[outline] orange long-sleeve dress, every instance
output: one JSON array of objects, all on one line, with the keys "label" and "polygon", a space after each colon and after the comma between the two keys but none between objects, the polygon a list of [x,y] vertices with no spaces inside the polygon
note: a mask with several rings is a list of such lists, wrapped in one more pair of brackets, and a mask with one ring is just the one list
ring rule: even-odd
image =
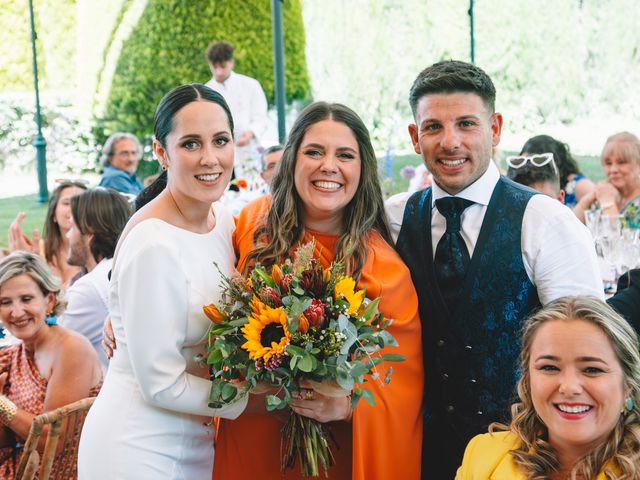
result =
[{"label": "orange long-sleeve dress", "polygon": [[[421,332],[417,296],[408,270],[394,250],[374,231],[368,235],[369,252],[359,283],[359,288],[366,286],[366,295],[371,298],[382,297],[378,309],[395,322],[388,329],[398,342],[400,347],[388,347],[387,353],[399,353],[406,356],[406,361],[381,366],[383,370],[393,365],[391,381],[387,386],[371,380],[364,385],[371,390],[375,398],[375,408],[362,399],[353,412],[352,422],[332,422],[327,424],[340,449],[333,448],[337,463],[329,472],[329,479],[373,480],[394,479],[411,480],[420,478],[422,427],[421,411],[423,388],[423,373]],[[280,470],[280,430],[284,423],[284,418],[275,414],[261,415],[242,414],[236,421],[221,419],[215,447],[214,480],[301,479],[299,463],[283,475]],[[234,240],[239,257],[238,271],[243,269],[248,254],[253,248],[253,233],[269,208],[270,197],[262,197],[248,204],[238,216]],[[325,267],[331,263],[338,236],[307,232],[304,241],[309,241],[315,236],[316,251]]]}]

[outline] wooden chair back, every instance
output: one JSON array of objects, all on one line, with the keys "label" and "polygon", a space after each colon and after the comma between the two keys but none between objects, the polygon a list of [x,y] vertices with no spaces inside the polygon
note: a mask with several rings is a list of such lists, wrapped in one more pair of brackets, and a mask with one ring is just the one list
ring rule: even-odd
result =
[{"label": "wooden chair back", "polygon": [[[38,476],[39,480],[45,480],[50,478],[54,460],[56,459],[55,470],[53,478],[58,479],[77,478],[77,460],[78,446],[83,423],[95,397],[83,399],[35,417],[31,426],[16,473],[16,480],[32,480],[40,467]],[[44,449],[41,460],[36,447],[45,425],[49,426]],[[58,447],[60,439],[63,443]]]}]

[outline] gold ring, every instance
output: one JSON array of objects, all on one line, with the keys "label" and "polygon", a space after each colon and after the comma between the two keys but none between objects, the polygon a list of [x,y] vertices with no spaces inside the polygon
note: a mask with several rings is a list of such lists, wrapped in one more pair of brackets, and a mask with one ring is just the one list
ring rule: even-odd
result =
[{"label": "gold ring", "polygon": [[307,400],[314,400],[314,390],[310,389],[305,390],[305,394],[304,399]]}]

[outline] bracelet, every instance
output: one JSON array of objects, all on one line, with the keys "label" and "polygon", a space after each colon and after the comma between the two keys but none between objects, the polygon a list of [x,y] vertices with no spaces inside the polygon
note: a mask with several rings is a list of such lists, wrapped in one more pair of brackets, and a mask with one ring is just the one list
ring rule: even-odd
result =
[{"label": "bracelet", "polygon": [[600,206],[601,210],[605,210],[614,206],[615,206],[615,202],[609,202],[605,203],[601,203]]},{"label": "bracelet", "polygon": [[0,422],[6,426],[11,423],[17,411],[17,407],[9,398],[4,395],[0,395]]}]

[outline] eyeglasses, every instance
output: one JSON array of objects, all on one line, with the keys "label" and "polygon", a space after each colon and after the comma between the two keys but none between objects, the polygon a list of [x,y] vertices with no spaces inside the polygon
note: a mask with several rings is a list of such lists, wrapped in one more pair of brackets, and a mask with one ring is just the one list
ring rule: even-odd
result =
[{"label": "eyeglasses", "polygon": [[535,167],[543,167],[546,165],[550,164],[557,175],[558,171],[554,159],[553,153],[543,153],[541,154],[536,154],[529,156],[510,156],[506,158],[506,162],[508,166],[512,168],[517,169],[524,167],[528,163]]},{"label": "eyeglasses", "polygon": [[138,151],[132,151],[124,150],[113,154],[113,156],[120,157],[121,157],[138,156]]}]

